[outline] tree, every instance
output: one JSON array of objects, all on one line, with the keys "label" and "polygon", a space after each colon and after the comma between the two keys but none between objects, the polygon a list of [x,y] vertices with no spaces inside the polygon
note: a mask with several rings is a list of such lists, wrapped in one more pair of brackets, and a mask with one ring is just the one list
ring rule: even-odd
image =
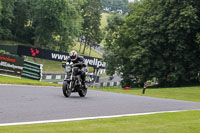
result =
[{"label": "tree", "polygon": [[[199,77],[198,75],[200,71],[200,46],[199,42],[200,20],[200,10],[199,2],[193,0],[189,1],[185,0],[179,1],[173,0],[169,1],[157,0],[144,0],[135,2],[130,6],[130,9],[123,25],[119,27],[118,37],[114,39],[109,40],[113,47],[116,47],[115,50],[110,50],[112,54],[119,54],[117,60],[121,59],[119,62],[115,61],[115,64],[107,64],[113,69],[123,73],[123,85],[140,85],[148,80],[152,80],[153,78],[157,78],[160,86],[179,86],[181,85],[199,82]],[[106,57],[109,59],[109,56]]]},{"label": "tree", "polygon": [[35,4],[33,20],[34,32],[34,44],[37,46],[44,47],[48,47],[52,49],[56,48],[61,51],[66,51],[69,45],[70,45],[74,44],[72,43],[75,38],[78,34],[80,30],[81,18],[76,6],[78,6],[78,1],[64,0],[37,0]]},{"label": "tree", "polygon": [[122,60],[118,49],[120,49],[119,48],[115,42],[118,38],[119,36],[119,32],[120,28],[124,22],[124,16],[120,14],[116,13],[113,13],[107,18],[108,24],[105,29],[106,31],[105,39],[106,43],[105,47],[104,58],[107,63],[107,66],[106,71],[107,69],[107,74],[112,75],[114,74],[116,70],[120,67],[119,64],[123,63],[121,62]]},{"label": "tree", "polygon": [[79,36],[81,30],[81,26],[82,18],[80,12],[80,7],[83,1],[75,0],[18,0],[0,0],[0,12],[1,10],[0,19],[0,38],[3,40],[16,40],[21,42],[30,43],[38,47],[52,49],[62,51],[66,51],[70,45],[72,45],[74,40]]},{"label": "tree", "polygon": [[2,13],[2,4],[1,0],[0,1],[0,19],[1,21]]},{"label": "tree", "polygon": [[12,0],[1,0],[1,9],[2,7],[1,12],[0,27],[0,39],[10,39],[12,38],[12,34],[10,28],[11,30],[12,21],[13,17],[14,1]]},{"label": "tree", "polygon": [[33,37],[34,39],[34,29],[32,25],[32,16],[31,11],[34,6],[33,7],[34,1],[32,0],[15,0],[14,7],[13,15],[14,15],[13,19],[12,28],[11,27],[13,37],[16,41],[21,42],[29,43],[33,44],[34,42]]},{"label": "tree", "polygon": [[88,44],[90,46],[90,50],[91,52],[91,47],[96,47],[100,42],[102,38],[101,37],[100,23],[101,15],[101,4],[100,0],[95,0],[97,1],[92,0],[88,0],[82,7],[83,10],[82,11],[83,22],[82,25],[83,32],[82,33],[82,40],[84,40],[84,45],[83,54],[85,53],[85,49]]}]

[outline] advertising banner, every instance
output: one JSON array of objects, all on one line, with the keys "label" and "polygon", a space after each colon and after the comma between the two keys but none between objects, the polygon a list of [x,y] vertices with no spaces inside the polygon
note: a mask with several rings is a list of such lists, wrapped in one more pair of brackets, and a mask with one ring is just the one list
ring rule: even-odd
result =
[{"label": "advertising banner", "polygon": [[16,57],[11,55],[0,54],[0,73],[2,74],[6,74],[8,75],[21,77],[22,71],[23,69],[24,59],[20,57]]},{"label": "advertising banner", "polygon": [[[68,53],[64,53],[55,51],[40,49],[41,48],[36,48],[24,46],[18,46],[18,55],[22,55],[34,57],[39,58],[51,60],[58,61],[66,61],[66,60],[69,56],[69,54]],[[102,59],[86,56],[84,56],[86,65],[96,68],[105,68],[106,64],[106,63],[102,61]]]}]

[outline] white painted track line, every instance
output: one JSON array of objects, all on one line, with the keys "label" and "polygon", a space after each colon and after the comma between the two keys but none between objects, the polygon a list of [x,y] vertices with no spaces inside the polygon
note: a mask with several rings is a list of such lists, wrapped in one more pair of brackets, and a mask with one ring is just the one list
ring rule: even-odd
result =
[{"label": "white painted track line", "polygon": [[37,121],[27,122],[11,123],[0,124],[0,126],[13,126],[22,125],[37,124],[53,123],[63,122],[74,121],[86,120],[101,119],[114,118],[118,117],[133,116],[148,115],[155,114],[168,113],[177,112],[190,111],[188,110],[177,110],[173,111],[169,111],[153,112],[144,113],[130,114],[114,115],[109,116],[105,116],[89,117],[78,118],[66,119],[51,120]]}]

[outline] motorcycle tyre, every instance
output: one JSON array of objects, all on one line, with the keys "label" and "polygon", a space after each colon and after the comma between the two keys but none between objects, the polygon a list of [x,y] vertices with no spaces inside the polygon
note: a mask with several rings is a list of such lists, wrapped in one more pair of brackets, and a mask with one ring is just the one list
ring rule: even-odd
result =
[{"label": "motorcycle tyre", "polygon": [[65,97],[69,97],[71,94],[71,90],[69,88],[69,83],[67,81],[63,81],[63,88],[62,86],[63,93]]},{"label": "motorcycle tyre", "polygon": [[86,87],[82,88],[78,91],[79,96],[81,97],[85,97],[87,93],[88,86],[86,84]]}]

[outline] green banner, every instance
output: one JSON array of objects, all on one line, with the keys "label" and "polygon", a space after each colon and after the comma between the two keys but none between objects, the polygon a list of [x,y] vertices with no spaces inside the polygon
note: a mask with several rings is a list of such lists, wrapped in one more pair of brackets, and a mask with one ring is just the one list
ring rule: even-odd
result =
[{"label": "green banner", "polygon": [[23,70],[24,58],[14,56],[10,55],[0,54],[0,74],[4,74],[8,75],[21,77],[22,71]]}]

